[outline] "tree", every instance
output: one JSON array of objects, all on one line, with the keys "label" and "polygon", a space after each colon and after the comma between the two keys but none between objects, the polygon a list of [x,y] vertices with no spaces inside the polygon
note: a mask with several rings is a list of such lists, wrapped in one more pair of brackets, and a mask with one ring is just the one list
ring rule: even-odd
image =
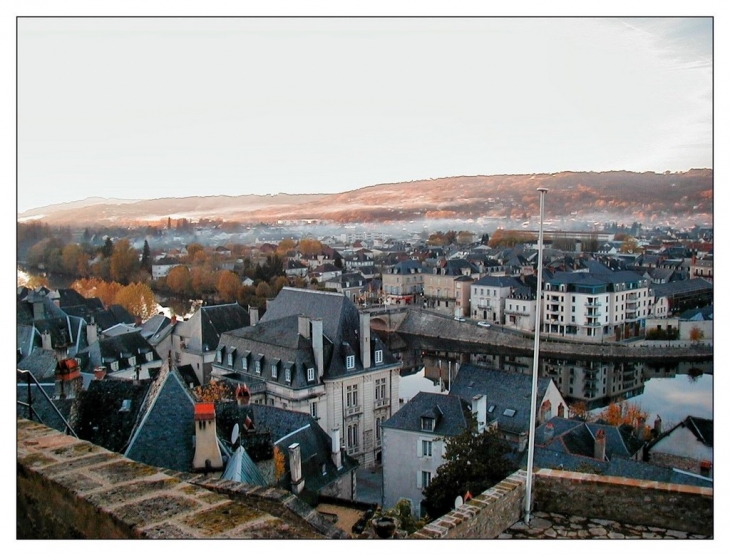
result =
[{"label": "tree", "polygon": [[199,252],[204,252],[204,246],[199,243],[192,243],[186,247],[187,249],[189,260],[192,261],[195,259],[195,255]]},{"label": "tree", "polygon": [[311,238],[305,238],[300,241],[298,245],[298,249],[301,254],[306,255],[314,255],[318,254],[322,252],[322,244],[318,240]]},{"label": "tree", "polygon": [[645,422],[648,415],[646,411],[641,410],[640,406],[629,402],[621,401],[619,402],[614,402],[605,407],[596,417],[598,420],[602,420],[612,426],[629,425],[635,428],[639,425],[640,421]]},{"label": "tree", "polygon": [[690,332],[689,336],[691,341],[696,343],[703,339],[704,339],[704,333],[699,327],[695,326],[690,330]]},{"label": "tree", "polygon": [[517,469],[506,457],[510,450],[509,445],[494,432],[487,430],[481,433],[474,432],[470,426],[457,436],[446,439],[446,462],[437,469],[437,474],[423,491],[424,497],[423,504],[431,518],[438,518],[452,509],[457,496],[463,496],[468,492],[475,496],[490,488]]},{"label": "tree", "polygon": [[141,261],[139,266],[146,271],[151,273],[151,262],[152,264],[150,249],[147,239],[144,243]]},{"label": "tree", "polygon": [[261,281],[256,287],[256,296],[263,298],[268,298],[272,297],[272,292],[271,288],[268,283]]},{"label": "tree", "polygon": [[230,302],[235,300],[242,285],[241,281],[237,274],[231,271],[221,271],[218,275],[216,286],[216,291],[223,301]]},{"label": "tree", "polygon": [[63,248],[62,255],[62,267],[65,274],[74,276],[78,273],[79,267],[79,260],[84,254],[83,249],[78,244],[70,243]]},{"label": "tree", "polygon": [[120,288],[114,298],[114,303],[122,306],[135,316],[139,316],[142,320],[146,320],[154,315],[158,313],[158,305],[153,292],[150,287],[145,284],[137,282]]},{"label": "tree", "polygon": [[113,250],[113,243],[110,237],[107,236],[104,245],[100,250],[101,253],[104,258],[108,258],[112,256]]},{"label": "tree", "polygon": [[127,284],[131,280],[132,276],[138,269],[138,257],[136,252],[127,239],[120,239],[114,246],[111,261],[110,271],[112,280],[117,281],[123,284]]},{"label": "tree", "polygon": [[235,399],[235,393],[232,385],[225,381],[211,380],[206,386],[198,386],[193,389],[193,393],[198,402],[203,402],[232,401]]},{"label": "tree", "polygon": [[179,294],[186,294],[190,292],[192,280],[191,279],[190,273],[187,267],[182,264],[171,269],[166,278],[167,287],[174,293]]}]

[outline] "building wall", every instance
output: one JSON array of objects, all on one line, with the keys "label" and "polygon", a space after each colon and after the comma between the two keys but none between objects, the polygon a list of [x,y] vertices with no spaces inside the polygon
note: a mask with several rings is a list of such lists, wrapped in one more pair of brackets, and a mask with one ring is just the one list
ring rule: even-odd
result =
[{"label": "building wall", "polygon": [[693,459],[697,461],[713,461],[713,448],[705,445],[688,429],[683,426],[679,426],[666,436],[657,442],[651,450],[652,458],[656,454],[661,453]]},{"label": "building wall", "polygon": [[[424,487],[421,480],[421,471],[430,472],[432,480],[436,475],[437,468],[444,463],[445,443],[439,436],[423,431],[417,432],[386,428],[383,434],[383,474],[384,508],[392,508],[402,499],[408,499],[415,514],[420,516],[420,504],[423,498],[423,491]],[[422,440],[430,440],[432,444],[432,453],[431,457],[422,455],[420,444]]]}]

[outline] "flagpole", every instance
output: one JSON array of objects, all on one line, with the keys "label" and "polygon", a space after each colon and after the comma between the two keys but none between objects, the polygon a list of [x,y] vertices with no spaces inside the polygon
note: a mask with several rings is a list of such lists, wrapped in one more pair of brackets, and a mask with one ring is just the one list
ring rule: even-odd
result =
[{"label": "flagpole", "polygon": [[540,331],[541,325],[543,248],[543,235],[544,203],[546,188],[538,188],[537,190],[540,194],[540,212],[538,246],[537,283],[535,327],[533,358],[532,383],[530,413],[530,422],[528,432],[528,451],[527,474],[525,505],[525,514],[524,523],[529,526],[531,516],[533,471],[535,433],[536,419],[537,391],[539,360]]}]

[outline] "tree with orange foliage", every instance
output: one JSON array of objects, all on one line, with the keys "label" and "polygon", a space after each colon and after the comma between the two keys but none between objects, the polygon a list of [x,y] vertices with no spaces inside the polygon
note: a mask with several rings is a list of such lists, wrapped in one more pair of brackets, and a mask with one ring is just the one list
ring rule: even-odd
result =
[{"label": "tree with orange foliage", "polygon": [[497,229],[490,238],[489,242],[489,246],[494,248],[499,247],[514,247],[516,244],[534,241],[537,239],[534,234],[527,232],[515,230],[511,230]]},{"label": "tree with orange foliage", "polygon": [[223,381],[211,380],[208,385],[194,387],[193,392],[198,402],[231,401],[235,399],[235,392],[232,386],[228,383]]},{"label": "tree with orange foliage", "polygon": [[277,482],[283,478],[286,472],[286,468],[284,455],[278,447],[274,445],[273,461],[274,459],[274,477]]},{"label": "tree with orange foliage", "polygon": [[587,405],[585,402],[579,401],[574,404],[569,406],[569,413],[571,418],[576,418],[585,421],[588,419],[589,413]]},{"label": "tree with orange foliage", "polygon": [[645,423],[648,416],[647,412],[642,410],[637,404],[622,401],[611,403],[600,412],[596,418],[604,421],[612,426],[628,425],[635,428],[642,427],[644,435],[648,434],[649,428]]}]

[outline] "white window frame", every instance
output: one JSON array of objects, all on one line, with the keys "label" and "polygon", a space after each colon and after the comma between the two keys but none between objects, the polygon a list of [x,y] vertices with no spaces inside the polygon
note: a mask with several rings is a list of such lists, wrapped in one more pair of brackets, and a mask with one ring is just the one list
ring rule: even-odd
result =
[{"label": "white window frame", "polygon": [[375,353],[375,364],[382,364],[383,362],[383,350],[376,350]]},{"label": "white window frame", "polygon": [[244,371],[248,370],[248,364],[247,357],[244,355],[241,360],[241,366]]},{"label": "white window frame", "polygon": [[227,354],[227,365],[231,367],[234,365],[234,352],[232,351]]},{"label": "white window frame", "polygon": [[419,445],[418,447],[419,457],[428,458],[433,457],[433,440],[423,438],[419,438]]},{"label": "white window frame", "polygon": [[311,382],[315,380],[315,370],[313,367],[309,367],[307,370],[307,380]]},{"label": "white window frame", "polygon": [[290,368],[286,368],[285,371],[285,381],[288,383],[292,382],[291,381],[291,370]]},{"label": "white window frame", "polygon": [[271,365],[271,374],[272,378],[277,379],[278,377],[278,367],[275,363]]},{"label": "white window frame", "polygon": [[350,355],[346,356],[346,368],[347,370],[351,370],[355,368],[355,356],[353,355]]},{"label": "white window frame", "polygon": [[260,360],[256,360],[258,361],[255,361],[255,370],[256,374],[261,374],[261,364]]},{"label": "white window frame", "polygon": [[154,352],[150,351],[145,354],[145,360],[149,362],[153,360],[153,353]]},{"label": "white window frame", "polygon": [[110,367],[110,368],[112,372],[120,370],[119,369],[119,362],[117,361],[112,361]]}]

